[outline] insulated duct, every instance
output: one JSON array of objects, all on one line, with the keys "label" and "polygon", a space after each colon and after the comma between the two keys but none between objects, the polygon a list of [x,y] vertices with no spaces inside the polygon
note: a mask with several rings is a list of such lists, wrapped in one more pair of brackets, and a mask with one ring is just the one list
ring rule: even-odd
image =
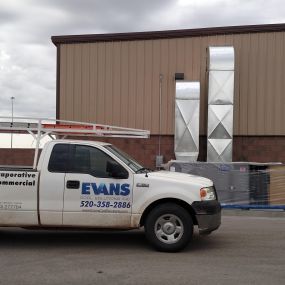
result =
[{"label": "insulated duct", "polygon": [[208,131],[207,154],[207,162],[232,162],[232,150],[233,128],[233,108],[234,86],[234,47],[209,47],[209,59],[208,63],[209,77],[208,104]]},{"label": "insulated duct", "polygon": [[198,156],[199,152],[199,127],[200,105],[200,82],[181,81],[177,81],[176,84],[175,114],[175,154],[177,160],[192,162],[197,161]]}]

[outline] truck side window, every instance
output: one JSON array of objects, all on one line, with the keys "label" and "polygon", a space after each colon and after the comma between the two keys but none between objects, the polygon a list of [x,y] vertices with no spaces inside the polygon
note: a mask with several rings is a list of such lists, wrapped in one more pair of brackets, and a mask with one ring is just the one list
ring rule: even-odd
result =
[{"label": "truck side window", "polygon": [[96,148],[88,146],[80,145],[75,145],[75,148],[72,163],[71,162],[72,168],[72,173],[84,173],[89,174],[96,177],[105,178],[110,178],[111,176],[107,168],[108,162],[115,164],[119,164],[108,155],[102,151]]},{"label": "truck side window", "polygon": [[52,150],[49,162],[48,169],[51,172],[58,172],[62,173],[69,172],[70,160],[70,145],[68,144],[56,144],[53,148],[53,150]]}]

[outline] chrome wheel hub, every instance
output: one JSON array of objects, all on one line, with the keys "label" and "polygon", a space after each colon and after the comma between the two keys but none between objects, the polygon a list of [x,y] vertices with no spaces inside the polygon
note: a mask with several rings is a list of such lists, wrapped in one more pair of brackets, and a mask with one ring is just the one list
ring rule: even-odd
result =
[{"label": "chrome wheel hub", "polygon": [[174,224],[170,222],[166,222],[162,227],[162,229],[164,233],[169,235],[174,233],[175,231],[175,226]]},{"label": "chrome wheel hub", "polygon": [[173,214],[167,214],[160,216],[157,220],[155,224],[155,233],[158,239],[164,243],[170,244],[175,243],[179,241],[183,235],[184,231],[184,227],[182,222],[180,218]]}]

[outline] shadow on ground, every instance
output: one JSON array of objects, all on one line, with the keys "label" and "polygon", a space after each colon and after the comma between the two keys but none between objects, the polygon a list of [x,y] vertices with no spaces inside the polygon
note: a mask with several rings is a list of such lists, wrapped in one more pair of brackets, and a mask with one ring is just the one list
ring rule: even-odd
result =
[{"label": "shadow on ground", "polygon": [[[96,248],[113,250],[118,248],[123,249],[133,249],[152,250],[152,249],[145,237],[143,230],[121,231],[86,231],[38,230],[33,230],[2,228],[0,230],[0,249],[3,248],[7,249],[12,248],[26,249],[28,248],[33,249],[46,248],[44,249],[67,248],[80,248],[84,247],[88,248],[92,247]],[[185,251],[202,251],[216,248],[219,244],[217,237],[211,236],[201,236],[197,233],[195,233],[191,242]]]}]

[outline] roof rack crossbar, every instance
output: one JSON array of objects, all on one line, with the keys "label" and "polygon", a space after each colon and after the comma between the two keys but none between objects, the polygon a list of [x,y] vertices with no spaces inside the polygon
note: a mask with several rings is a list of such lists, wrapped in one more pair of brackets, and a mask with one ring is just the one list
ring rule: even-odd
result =
[{"label": "roof rack crossbar", "polygon": [[6,117],[0,116],[0,133],[14,133],[23,134],[27,133],[33,136],[36,141],[35,155],[34,160],[33,168],[36,168],[36,164],[38,159],[38,150],[40,145],[40,141],[45,137],[48,136],[54,140],[53,136],[66,138],[69,136],[78,137],[76,136],[99,137],[130,138],[149,138],[151,132],[147,130],[120,127],[108,125],[74,121],[52,119],[48,118],[17,117]]}]

